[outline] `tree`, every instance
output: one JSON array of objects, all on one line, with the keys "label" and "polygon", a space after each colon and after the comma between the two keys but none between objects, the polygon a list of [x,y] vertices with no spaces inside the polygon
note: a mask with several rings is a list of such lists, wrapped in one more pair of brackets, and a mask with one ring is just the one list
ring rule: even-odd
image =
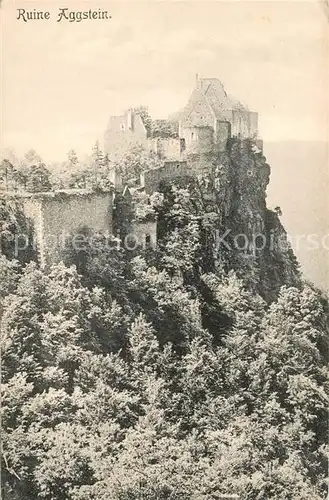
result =
[{"label": "tree", "polygon": [[136,145],[127,150],[123,156],[115,160],[115,166],[122,177],[123,181],[125,182],[134,178],[139,178],[140,174],[145,170],[157,168],[163,164],[163,163],[154,152],[148,150],[142,145]]},{"label": "tree", "polygon": [[38,165],[42,163],[42,159],[40,155],[33,149],[30,149],[25,153],[23,161],[24,166],[28,167],[32,167],[34,165]]},{"label": "tree", "polygon": [[84,189],[88,187],[88,182],[90,179],[90,173],[87,169],[85,170],[80,170],[76,172],[70,173],[68,183],[68,188]]},{"label": "tree", "polygon": [[92,168],[94,173],[95,179],[95,183],[97,184],[98,177],[100,174],[103,168],[104,162],[104,155],[100,147],[99,140],[98,142],[97,140],[92,149]]},{"label": "tree", "polygon": [[20,189],[26,190],[30,173],[29,173],[28,169],[22,167],[18,169],[14,169],[12,176],[14,187]]},{"label": "tree", "polygon": [[68,157],[69,167],[74,168],[76,168],[79,162],[77,155],[74,149],[70,149],[67,155]]},{"label": "tree", "polygon": [[9,188],[10,181],[12,180],[12,176],[14,169],[14,167],[10,161],[6,159],[1,160],[0,169],[0,181],[3,183],[5,191],[6,190],[10,189]]},{"label": "tree", "polygon": [[23,212],[21,205],[14,200],[13,201],[12,200],[0,200],[0,252],[9,259],[18,259],[20,263],[25,263],[36,257],[35,256],[35,252],[30,241],[31,233],[31,229]]},{"label": "tree", "polygon": [[[282,287],[276,300],[267,302],[249,286],[249,277],[243,268],[228,272],[224,266],[210,266],[211,242],[204,237],[212,233],[218,221],[213,210],[207,212],[194,184],[187,189],[177,186],[165,188],[151,200],[151,208],[163,217],[162,248],[130,257],[116,245],[115,239],[93,234],[93,242],[84,249],[83,265],[75,267],[63,263],[41,270],[33,262],[24,267],[14,260],[0,259],[0,298],[2,370],[2,452],[3,495],[14,500],[50,499],[55,500],[124,500],[142,498],[153,500],[214,499],[231,495],[253,499],[325,500],[326,496],[326,469],[325,448],[328,432],[327,417],[328,299],[309,284]],[[1,212],[4,231],[15,229],[17,214],[4,205]],[[137,201],[142,205],[145,201],[141,195]]]},{"label": "tree", "polygon": [[40,164],[35,164],[30,167],[28,175],[28,179],[26,185],[26,189],[30,192],[43,192],[51,190],[52,186],[50,180],[50,175],[51,175],[49,171],[43,163],[38,163]]},{"label": "tree", "polygon": [[139,315],[131,326],[129,337],[129,349],[132,361],[132,365],[140,374],[151,370],[152,372],[156,370],[159,353],[159,345],[155,334],[150,324],[146,322],[144,316]]},{"label": "tree", "polygon": [[153,120],[152,123],[152,136],[153,138],[157,137],[166,138],[174,138],[178,139],[179,138],[178,129],[178,124],[177,122],[173,122],[166,120]]}]

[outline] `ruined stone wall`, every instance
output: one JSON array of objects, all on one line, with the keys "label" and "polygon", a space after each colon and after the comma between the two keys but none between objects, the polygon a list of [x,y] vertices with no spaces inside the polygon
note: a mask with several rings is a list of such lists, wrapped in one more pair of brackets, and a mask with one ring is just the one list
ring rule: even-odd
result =
[{"label": "ruined stone wall", "polygon": [[190,175],[190,171],[186,161],[169,161],[165,162],[164,166],[154,169],[148,170],[142,173],[140,179],[140,183],[144,188],[146,193],[150,194],[154,192],[158,189],[160,182],[164,180],[169,180]]},{"label": "ruined stone wall", "polygon": [[231,132],[232,136],[244,138],[249,138],[256,137],[258,133],[258,113],[252,112],[242,109],[238,109],[234,110],[226,110],[224,114],[226,119],[231,123]]},{"label": "ruined stone wall", "polygon": [[115,132],[107,132],[105,136],[104,143],[104,150],[108,155],[110,159],[114,159],[123,155],[132,148],[136,146],[142,146],[147,147],[147,139],[139,136],[128,130],[124,132],[123,131]]},{"label": "ruined stone wall", "polygon": [[33,243],[38,256],[38,259],[43,267],[44,263],[44,229],[42,213],[42,205],[41,200],[29,197],[25,197],[20,199],[22,206],[24,214],[27,220],[27,224],[29,228],[29,232],[33,235]]},{"label": "ruined stone wall", "polygon": [[181,139],[177,138],[153,138],[146,141],[148,142],[147,146],[149,151],[153,151],[155,153],[161,158],[171,159],[178,160],[180,159],[181,151]]},{"label": "ruined stone wall", "polygon": [[104,136],[104,151],[108,154],[111,159],[122,155],[134,146],[141,145],[147,147],[147,132],[140,116],[135,114],[132,119],[133,128],[129,128],[129,121],[127,115],[120,117],[111,117],[109,124]]},{"label": "ruined stone wall", "polygon": [[136,245],[140,246],[144,248],[150,247],[155,248],[157,243],[157,221],[146,221],[148,222],[135,221],[132,226],[132,233],[134,236],[130,239],[132,247]]},{"label": "ruined stone wall", "polygon": [[[25,215],[33,221],[40,263],[42,267],[48,264],[60,261],[65,253],[65,242],[70,236],[80,234],[82,238],[83,230],[88,230],[92,232],[99,232],[105,234],[112,233],[112,221],[113,217],[112,198],[112,193],[86,193],[81,191],[79,192],[73,192],[47,193],[36,195],[30,198],[22,200]],[[79,245],[79,238],[75,240]]]},{"label": "ruined stone wall", "polygon": [[216,151],[221,152],[222,152],[226,151],[227,147],[228,140],[230,139],[231,135],[231,125],[229,122],[217,120],[216,122],[215,141],[215,147]]},{"label": "ruined stone wall", "polygon": [[258,113],[256,112],[249,112],[250,120],[250,137],[258,137]]},{"label": "ruined stone wall", "polygon": [[185,141],[185,150],[186,154],[193,154],[206,153],[212,150],[214,146],[214,128],[206,126],[198,127],[191,127],[181,126],[181,136]]}]

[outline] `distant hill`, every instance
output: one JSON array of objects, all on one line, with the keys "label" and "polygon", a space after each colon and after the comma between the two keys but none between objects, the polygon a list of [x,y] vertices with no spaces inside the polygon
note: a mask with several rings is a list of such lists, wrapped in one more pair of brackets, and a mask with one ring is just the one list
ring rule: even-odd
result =
[{"label": "distant hill", "polygon": [[[264,143],[264,153],[271,167],[271,176],[269,185],[267,202],[269,206],[280,206],[283,212],[282,221],[287,231],[293,238],[293,246],[306,277],[322,288],[329,290],[329,236],[325,237],[329,232],[329,192],[328,145],[323,142],[313,142],[283,141]],[[311,234],[313,241],[322,241],[321,248],[314,249],[312,243],[306,240]],[[299,236],[299,245],[297,240]]]}]

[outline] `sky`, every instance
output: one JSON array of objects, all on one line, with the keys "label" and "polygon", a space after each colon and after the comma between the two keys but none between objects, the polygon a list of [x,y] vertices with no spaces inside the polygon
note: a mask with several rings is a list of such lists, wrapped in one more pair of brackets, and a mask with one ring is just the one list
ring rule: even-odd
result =
[{"label": "sky", "polygon": [[[328,131],[328,108],[325,104],[329,82],[327,68],[328,49],[327,24],[322,5],[316,1],[189,1],[91,1],[71,0],[67,4],[73,12],[91,8],[108,10],[112,20],[88,20],[78,23],[56,22],[58,9],[66,5],[56,0],[22,1],[3,0],[1,11],[2,45],[2,111],[1,115],[2,135],[1,150],[12,148],[20,155],[33,147],[47,161],[61,160],[72,147],[80,154],[89,153],[94,140],[102,139],[109,115],[122,113],[129,106],[147,105],[153,118],[165,117],[184,106],[194,85],[196,72],[203,77],[218,77],[229,93],[259,113],[260,132],[266,141],[294,140],[326,140]],[[51,20],[33,20],[26,23],[17,19],[17,8],[50,10]]]}]

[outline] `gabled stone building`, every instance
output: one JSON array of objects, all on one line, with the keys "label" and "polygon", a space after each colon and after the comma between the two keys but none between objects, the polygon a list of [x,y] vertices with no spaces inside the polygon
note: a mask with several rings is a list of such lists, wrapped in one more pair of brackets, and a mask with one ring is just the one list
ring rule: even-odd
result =
[{"label": "gabled stone building", "polygon": [[197,77],[195,87],[184,109],[175,116],[175,120],[178,124],[178,137],[148,137],[147,130],[140,115],[131,109],[127,110],[123,115],[110,117],[104,140],[104,149],[110,158],[127,151],[131,146],[142,145],[146,149],[155,153],[164,160],[178,160],[189,154],[196,155],[212,152],[224,152],[227,147],[228,140],[233,137],[257,139],[258,133],[258,113],[251,111],[245,106],[228,95],[219,79],[215,78],[201,78]]},{"label": "gabled stone building", "polygon": [[225,124],[230,123],[230,132],[232,136],[244,138],[256,138],[258,134],[258,114],[249,110],[238,101],[229,96],[226,92],[222,83],[216,78],[199,78],[197,75],[195,87],[190,97],[186,106],[178,117],[180,125],[179,136],[185,136],[185,130],[195,129],[206,127],[213,130],[213,135],[214,143],[219,143],[222,139],[222,135],[227,128]]}]

